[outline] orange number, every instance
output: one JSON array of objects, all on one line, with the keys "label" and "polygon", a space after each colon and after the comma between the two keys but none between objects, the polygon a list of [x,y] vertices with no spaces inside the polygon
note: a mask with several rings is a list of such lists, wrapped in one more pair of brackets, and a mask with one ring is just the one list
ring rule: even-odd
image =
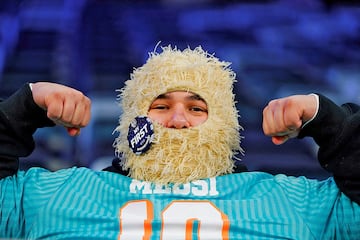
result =
[{"label": "orange number", "polygon": [[[161,240],[181,239],[192,240],[194,225],[198,225],[198,231],[196,234],[198,239],[229,239],[229,221],[227,216],[223,213],[212,203],[208,201],[173,201],[162,212],[162,219]],[[134,240],[141,239],[149,239],[152,233],[151,222],[153,219],[153,206],[151,202],[146,200],[128,202],[120,211],[120,232],[119,239],[130,239]]]}]

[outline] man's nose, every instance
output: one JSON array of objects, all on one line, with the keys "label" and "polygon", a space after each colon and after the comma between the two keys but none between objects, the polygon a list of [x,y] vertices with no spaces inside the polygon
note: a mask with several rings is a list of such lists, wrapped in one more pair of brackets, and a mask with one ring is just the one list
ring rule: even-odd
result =
[{"label": "man's nose", "polygon": [[185,110],[181,108],[174,110],[174,111],[169,122],[168,123],[168,127],[171,128],[181,129],[184,128],[189,128],[190,126],[190,124],[186,116]]}]

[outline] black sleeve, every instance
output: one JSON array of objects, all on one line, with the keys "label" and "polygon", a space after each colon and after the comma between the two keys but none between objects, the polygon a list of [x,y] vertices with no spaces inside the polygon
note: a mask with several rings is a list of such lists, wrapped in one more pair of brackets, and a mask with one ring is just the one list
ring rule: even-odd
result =
[{"label": "black sleeve", "polygon": [[317,115],[314,120],[304,127],[299,134],[300,138],[307,136],[312,137],[319,146],[318,157],[320,163],[322,167],[332,173],[339,189],[354,201],[360,204],[360,106],[350,103],[339,106],[334,103],[323,95],[319,94],[319,110]]},{"label": "black sleeve", "polygon": [[0,102],[0,178],[3,178],[7,176],[12,175],[18,171],[18,158],[28,156],[33,151],[35,146],[32,134],[33,135],[37,128],[49,126],[53,126],[55,124],[49,119],[48,119],[44,110],[37,106],[33,100],[32,93],[28,84],[24,85],[16,92],[4,101]]}]

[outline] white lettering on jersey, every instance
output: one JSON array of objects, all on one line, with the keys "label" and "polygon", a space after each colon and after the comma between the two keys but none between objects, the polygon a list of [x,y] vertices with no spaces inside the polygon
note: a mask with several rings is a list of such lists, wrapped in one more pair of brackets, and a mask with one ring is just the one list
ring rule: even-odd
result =
[{"label": "white lettering on jersey", "polygon": [[183,184],[165,185],[142,181],[134,179],[131,182],[129,189],[131,193],[154,194],[170,194],[189,195],[191,194],[195,196],[215,196],[219,194],[217,190],[216,182],[216,178],[208,178],[210,179],[198,180]]}]

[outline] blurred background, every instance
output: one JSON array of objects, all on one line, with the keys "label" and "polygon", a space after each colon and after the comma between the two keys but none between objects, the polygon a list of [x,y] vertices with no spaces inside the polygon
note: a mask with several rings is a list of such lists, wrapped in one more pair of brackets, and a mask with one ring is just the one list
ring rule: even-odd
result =
[{"label": "blurred background", "polygon": [[242,145],[245,150],[243,160],[250,170],[256,170],[322,179],[327,177],[328,173],[321,169],[316,160],[317,147],[311,139],[289,141],[282,146],[274,146],[269,138],[264,136],[261,129],[262,109],[270,99],[292,94],[318,92],[326,95],[339,104],[349,101],[360,104],[360,3],[355,1],[315,0],[261,0],[255,1],[227,0],[145,0],[141,1],[111,0],[0,0],[0,97],[5,98],[26,82],[45,81],[61,83],[78,89],[90,96],[93,102],[93,119],[77,138],[70,138],[62,127],[37,130],[35,137],[37,147],[33,154],[22,161],[21,168],[25,169],[31,166],[41,166],[54,170],[76,165],[99,169],[110,164],[115,155],[112,144],[116,136],[113,132],[121,112],[116,102],[117,94],[116,89],[120,89],[134,67],[141,66],[160,41],[162,46],[170,44],[180,48],[201,46],[211,53],[215,53],[220,59],[232,62],[232,68],[237,74],[238,81],[235,87],[241,124],[244,128]]}]

